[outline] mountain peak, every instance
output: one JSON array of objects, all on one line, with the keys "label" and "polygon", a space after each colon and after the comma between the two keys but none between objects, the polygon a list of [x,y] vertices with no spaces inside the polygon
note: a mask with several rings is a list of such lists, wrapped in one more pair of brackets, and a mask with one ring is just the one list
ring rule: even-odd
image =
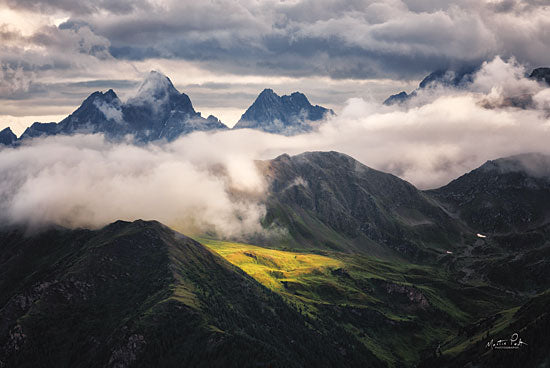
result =
[{"label": "mountain peak", "polygon": [[17,136],[13,133],[10,127],[8,127],[0,131],[0,145],[10,145],[14,143],[17,139]]},{"label": "mountain peak", "polygon": [[105,93],[103,94],[106,98],[107,99],[110,101],[117,99],[118,97],[114,91],[112,90],[114,89],[110,89]]},{"label": "mountain peak", "polygon": [[294,103],[298,105],[305,106],[311,106],[310,102],[304,94],[300,92],[294,92],[290,95],[289,99]]},{"label": "mountain peak", "polygon": [[118,98],[118,97],[115,92],[111,89],[110,88],[107,92],[103,92],[99,91],[94,92],[83,101],[82,106],[89,104],[98,103],[99,101],[110,104],[116,101],[115,103],[119,103]]},{"label": "mountain peak", "polygon": [[134,104],[142,104],[146,102],[162,102],[167,100],[172,96],[176,96],[180,94],[178,90],[174,86],[168,77],[158,71],[152,70],[148,74],[139,87],[136,95],[128,101]]},{"label": "mountain peak", "polygon": [[281,97],[275,93],[272,89],[266,88],[259,94],[254,103],[254,104],[265,103],[274,104],[278,103]]},{"label": "mountain peak", "polygon": [[304,133],[312,130],[312,126],[309,122],[321,120],[328,113],[332,114],[334,113],[330,110],[320,106],[313,106],[309,101],[305,95],[299,92],[294,92],[290,95],[279,96],[271,89],[264,89],[258,96],[254,102],[241,117],[235,128],[250,128],[278,134],[291,135]]}]

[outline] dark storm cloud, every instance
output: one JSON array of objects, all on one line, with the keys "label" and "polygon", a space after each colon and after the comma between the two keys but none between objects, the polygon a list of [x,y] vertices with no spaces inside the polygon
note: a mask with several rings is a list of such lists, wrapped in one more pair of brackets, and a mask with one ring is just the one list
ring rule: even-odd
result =
[{"label": "dark storm cloud", "polygon": [[337,78],[417,78],[436,69],[478,64],[497,55],[516,58],[529,66],[549,63],[550,41],[546,35],[550,26],[550,8],[543,0],[460,0],[456,1],[434,0],[321,0],[283,1],[221,0],[204,2],[103,0],[99,1],[77,2],[62,0],[23,1],[5,0],[10,7],[39,10],[54,9],[69,15],[71,19],[58,28],[78,30],[83,24],[93,35],[109,40],[109,50],[103,45],[85,50],[100,55],[111,55],[119,59],[138,61],[154,58],[179,59],[204,63],[208,68],[240,74],[259,74],[297,76],[321,75]]},{"label": "dark storm cloud", "polygon": [[3,0],[9,6],[16,9],[23,9],[43,12],[60,11],[66,11],[72,14],[89,14],[104,10],[117,14],[126,13],[130,12],[137,7],[143,7],[147,5],[147,2],[143,1],[129,0],[111,0],[89,1],[59,0],[42,0],[38,1],[32,0]]},{"label": "dark storm cloud", "polygon": [[0,86],[0,98],[21,98],[24,93],[32,93],[36,91],[36,85],[40,83],[39,78],[42,73],[62,73],[68,75],[79,72],[89,66],[91,61],[104,61],[113,59],[109,52],[110,42],[105,38],[94,33],[89,26],[81,23],[78,27],[66,28],[60,28],[53,26],[42,26],[29,35],[24,35],[19,31],[6,25],[0,26]]},{"label": "dark storm cloud", "polygon": [[234,73],[249,73],[292,76],[323,75],[339,78],[418,77],[428,72],[457,65],[478,64],[497,55],[514,56],[522,62],[533,65],[548,62],[549,41],[545,34],[550,22],[545,16],[550,14],[549,8],[541,2],[535,1],[522,2],[509,0],[485,2],[479,1],[422,1],[418,0],[362,1],[327,1],[275,2],[221,1],[192,4],[166,1],[160,5],[149,5],[146,12],[137,6],[131,13],[107,17],[93,15],[80,17],[92,24],[96,32],[111,42],[111,53],[118,58],[137,60],[152,58],[172,58],[204,62],[211,67]]}]

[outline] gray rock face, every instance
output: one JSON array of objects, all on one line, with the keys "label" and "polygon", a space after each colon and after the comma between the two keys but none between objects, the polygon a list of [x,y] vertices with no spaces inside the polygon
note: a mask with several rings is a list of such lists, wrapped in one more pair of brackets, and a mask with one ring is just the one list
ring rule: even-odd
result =
[{"label": "gray rock face", "polygon": [[313,106],[304,94],[295,92],[290,95],[279,96],[271,89],[264,89],[251,106],[248,108],[234,128],[234,129],[245,128],[258,129],[266,132],[287,135],[292,135],[304,133],[313,130],[314,126],[311,122],[322,120],[327,115],[334,115],[333,111],[317,105]]},{"label": "gray rock face", "polygon": [[11,145],[17,140],[17,136],[13,133],[11,129],[9,127],[0,131],[0,145]]},{"label": "gray rock face", "polygon": [[23,133],[21,139],[36,137],[43,135],[87,133],[103,133],[109,138],[117,139],[127,135],[133,135],[136,142],[143,143],[158,140],[164,140],[171,141],[183,135],[196,131],[203,131],[227,129],[216,117],[203,118],[200,113],[195,111],[189,98],[186,94],[178,92],[168,77],[158,72],[152,71],[139,87],[137,94],[124,104],[112,89],[104,93],[96,91],[88,97],[77,110],[57,124],[53,123],[35,123]]}]

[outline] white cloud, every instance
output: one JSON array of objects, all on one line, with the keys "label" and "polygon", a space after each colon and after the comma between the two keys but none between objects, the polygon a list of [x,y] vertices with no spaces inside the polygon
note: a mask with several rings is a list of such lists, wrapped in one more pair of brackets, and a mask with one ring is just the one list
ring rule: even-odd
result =
[{"label": "white cloud", "polygon": [[104,114],[107,119],[112,120],[118,123],[123,123],[124,119],[123,118],[122,110],[121,109],[105,103],[103,100],[95,100],[94,105]]},{"label": "white cloud", "polygon": [[[420,104],[411,104],[408,108],[382,106],[377,102],[361,99],[351,99],[340,115],[329,120],[314,133],[288,137],[244,129],[212,133],[197,132],[165,145],[137,147],[125,143],[117,144],[105,142],[100,136],[53,137],[31,141],[21,147],[0,151],[0,214],[7,220],[35,224],[56,223],[68,226],[100,226],[117,219],[157,219],[184,232],[192,232],[213,229],[223,235],[232,236],[261,230],[259,222],[264,210],[262,203],[266,186],[254,163],[254,159],[271,159],[282,153],[296,154],[316,150],[334,150],[346,153],[371,167],[395,174],[422,188],[433,188],[444,184],[490,159],[527,152],[540,152],[550,154],[550,120],[546,108],[550,97],[547,86],[524,79],[517,63],[496,59],[491,63],[487,63],[474,79],[475,91],[449,88],[438,89]],[[531,93],[536,103],[527,110],[498,104],[488,110],[483,103],[490,97],[503,100],[518,91]],[[296,185],[306,185],[298,180]]]},{"label": "white cloud", "polygon": [[[264,189],[263,183],[250,159],[245,160],[235,155],[211,156],[200,159],[198,164],[182,154],[182,146],[177,145],[138,147],[127,144],[111,144],[98,135],[79,135],[70,137],[58,136],[35,140],[16,149],[1,150],[0,173],[0,216],[4,223],[26,223],[32,228],[45,224],[53,223],[71,227],[98,227],[118,219],[132,220],[140,218],[158,220],[185,232],[216,231],[222,236],[229,235],[236,236],[244,232],[262,231],[258,223],[265,209],[254,200]],[[252,194],[253,201],[231,194],[236,190]]]}]

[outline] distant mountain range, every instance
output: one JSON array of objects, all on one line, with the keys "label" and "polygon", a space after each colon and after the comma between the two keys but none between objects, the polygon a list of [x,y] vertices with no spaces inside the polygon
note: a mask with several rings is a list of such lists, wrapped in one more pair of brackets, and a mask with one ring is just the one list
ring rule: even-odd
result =
[{"label": "distant mountain range", "polygon": [[[403,91],[388,97],[383,103],[385,105],[401,104],[416,96],[419,91],[441,86],[460,88],[466,88],[473,80],[474,75],[479,69],[479,67],[469,67],[456,70],[439,70],[432,73],[425,77],[419,84],[418,88],[410,93]],[[550,68],[542,67],[533,70],[528,77],[538,81],[545,82],[550,85]],[[510,99],[507,104],[519,107],[524,107],[530,101],[525,101],[525,96],[517,96]]]},{"label": "distant mountain range", "polygon": [[[115,92],[111,89],[106,92],[94,92],[70,115],[58,123],[44,123],[36,122],[26,129],[19,140],[8,127],[0,133],[0,144],[11,145],[26,139],[47,135],[68,135],[80,133],[103,133],[110,139],[120,139],[127,135],[133,136],[136,143],[143,143],[161,140],[171,141],[179,137],[195,131],[213,131],[230,129],[214,116],[202,117],[200,113],[195,111],[189,97],[175,88],[169,78],[158,72],[152,70],[139,87],[136,95],[124,102],[119,99]],[[314,129],[314,122],[318,122],[327,116],[334,115],[333,111],[320,106],[312,106],[304,94],[295,92],[288,96],[279,97],[270,89],[265,89],[242,116],[234,129],[249,128],[276,134],[292,135],[308,132]]]},{"label": "distant mountain range", "polygon": [[[121,101],[112,89],[105,92],[95,92],[85,99],[78,109],[58,123],[48,123],[34,122],[18,139],[9,127],[0,132],[0,145],[14,145],[26,139],[47,135],[68,135],[80,133],[103,133],[110,139],[119,139],[128,135],[133,136],[136,143],[143,143],[161,140],[170,141],[195,131],[213,131],[230,129],[214,116],[202,117],[200,112],[196,112],[189,97],[175,88],[169,78],[158,72],[152,70],[139,87],[136,95],[125,102]],[[333,110],[317,105],[312,105],[304,94],[297,92],[287,95],[279,96],[271,89],[264,89],[232,129],[242,129],[247,128],[287,136],[311,132],[317,128],[322,120],[335,115]],[[442,85],[465,89],[472,81],[473,76],[478,69],[473,67],[456,70],[441,70],[433,72],[422,80],[417,89],[409,93],[402,91],[389,97],[384,101],[384,105],[401,104],[416,96],[419,91]],[[513,96],[506,99],[502,104],[524,108],[529,107],[532,103],[530,96]],[[541,67],[535,69],[530,73],[529,78],[550,84],[550,68]]]},{"label": "distant mountain range", "polygon": [[[255,163],[268,184],[266,195],[258,201],[267,209],[261,223],[265,232],[220,240],[215,233],[198,234],[194,240],[155,221],[118,221],[96,230],[47,227],[31,233],[25,226],[0,224],[0,367],[62,366],[79,367],[169,367],[192,366],[225,367],[546,367],[550,361],[550,313],[550,155],[530,153],[491,160],[438,189],[422,190],[395,176],[371,168],[340,152],[307,152],[293,156],[285,155]],[[8,127],[0,132],[0,144],[14,145],[37,136],[101,132],[114,141],[130,134],[139,143],[172,140],[194,131],[229,130],[216,117],[203,118],[194,108],[188,96],[178,92],[167,77],[152,71],[132,98],[123,103],[113,90],[92,93],[76,111],[58,123],[35,123],[18,139]],[[301,92],[282,97],[267,88],[257,98],[233,129],[250,128],[276,134],[292,135],[313,131],[320,120],[334,112],[311,104]],[[419,90],[442,83],[460,88],[471,82],[472,72],[434,72],[420,83]],[[517,332],[527,346],[503,351],[486,347],[490,342],[509,338]],[[544,83],[550,81],[550,68],[538,68],[529,76]],[[404,92],[391,103],[414,96]]]}]

